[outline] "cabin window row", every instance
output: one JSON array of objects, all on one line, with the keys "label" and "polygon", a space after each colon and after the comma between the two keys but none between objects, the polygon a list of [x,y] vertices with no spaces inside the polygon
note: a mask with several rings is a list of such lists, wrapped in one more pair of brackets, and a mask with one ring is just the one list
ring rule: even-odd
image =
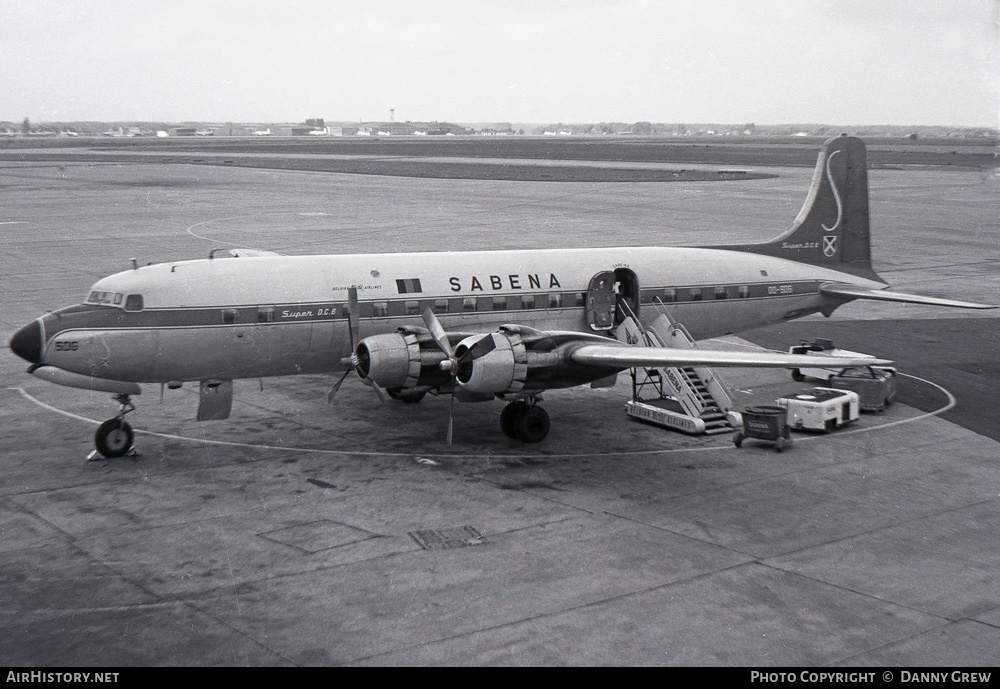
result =
[{"label": "cabin window row", "polygon": [[[521,295],[501,297],[472,297],[435,299],[431,302],[415,300],[408,300],[403,303],[402,315],[419,316],[427,306],[436,314],[461,313],[471,313],[497,311],[543,309],[556,309],[563,308],[564,302],[563,294],[558,293],[543,295]],[[372,316],[377,318],[398,315],[392,307],[393,302],[375,300],[372,304]],[[583,304],[583,296],[582,292],[574,304],[579,306]]]},{"label": "cabin window row", "polygon": [[[383,301],[364,302],[359,305],[360,315],[364,317],[383,318],[397,316],[420,316],[425,308],[429,307],[436,314],[480,313],[494,311],[545,309],[559,309],[569,305],[581,308],[585,302],[585,293],[575,293],[569,298],[561,293],[511,296],[447,298],[431,300]],[[318,317],[348,318],[349,310],[345,303],[329,307],[303,307],[303,310],[319,311]],[[257,307],[257,323],[267,323],[282,319],[278,307],[270,306]],[[238,308],[222,309],[222,323],[227,324],[237,324],[241,319]]]},{"label": "cabin window row", "polygon": [[[396,316],[420,316],[425,308],[429,307],[436,314],[479,313],[493,311],[506,311],[544,309],[558,309],[566,307],[583,307],[586,302],[586,293],[578,292],[568,295],[563,293],[445,298],[430,300],[383,301],[361,303],[360,308],[362,317],[386,318]],[[671,288],[643,291],[642,298],[643,303],[669,303],[749,298],[750,292],[749,285],[730,285],[687,288]],[[276,306],[258,307],[257,322],[263,323],[276,321]],[[348,318],[348,305],[342,304],[330,308],[329,316],[336,318]],[[129,295],[126,310],[142,310],[142,295]],[[222,315],[224,324],[232,324],[238,321],[237,309],[224,309]],[[112,294],[105,298],[103,293],[93,293],[89,303],[103,303],[92,299],[107,298],[110,304]],[[137,299],[136,308],[131,308],[133,298]]]},{"label": "cabin window row", "polygon": [[739,285],[737,286],[725,286],[682,288],[669,288],[654,291],[649,294],[648,300],[653,303],[659,301],[665,303],[672,303],[688,301],[702,301],[749,298],[749,285]]}]

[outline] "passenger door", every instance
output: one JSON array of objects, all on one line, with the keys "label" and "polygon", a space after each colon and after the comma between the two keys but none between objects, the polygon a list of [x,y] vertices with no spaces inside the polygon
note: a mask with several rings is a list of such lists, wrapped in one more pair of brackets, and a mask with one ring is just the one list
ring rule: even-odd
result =
[{"label": "passenger door", "polygon": [[616,308],[615,275],[613,271],[604,271],[593,276],[589,284],[586,296],[586,312],[588,325],[593,330],[598,332],[611,330],[614,326]]}]

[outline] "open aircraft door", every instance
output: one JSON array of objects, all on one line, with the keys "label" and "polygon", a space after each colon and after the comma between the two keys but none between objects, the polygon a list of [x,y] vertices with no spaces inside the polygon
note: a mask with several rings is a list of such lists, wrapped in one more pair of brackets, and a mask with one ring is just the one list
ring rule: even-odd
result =
[{"label": "open aircraft door", "polygon": [[588,325],[593,330],[598,332],[611,330],[614,326],[616,309],[615,273],[611,271],[604,271],[593,276],[589,283],[586,295],[586,312]]}]

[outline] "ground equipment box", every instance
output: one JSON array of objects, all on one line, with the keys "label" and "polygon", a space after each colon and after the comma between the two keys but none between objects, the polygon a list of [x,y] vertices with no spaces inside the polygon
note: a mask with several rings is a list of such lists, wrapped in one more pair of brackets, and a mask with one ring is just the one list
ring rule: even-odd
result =
[{"label": "ground equipment box", "polygon": [[854,391],[860,396],[860,410],[881,412],[894,400],[897,390],[896,369],[889,367],[881,367],[866,366],[845,368],[829,379],[828,384],[831,388]]},{"label": "ground equipment box", "polygon": [[787,412],[784,407],[762,405],[748,407],[741,414],[742,428],[735,431],[733,435],[733,442],[736,447],[740,447],[744,439],[751,438],[769,441],[775,443],[775,449],[779,452],[792,443],[787,423]]},{"label": "ground equipment box", "polygon": [[859,418],[860,409],[859,394],[853,391],[822,387],[815,387],[781,397],[777,401],[777,405],[787,410],[787,424],[795,430],[831,431],[842,425],[855,421]]}]

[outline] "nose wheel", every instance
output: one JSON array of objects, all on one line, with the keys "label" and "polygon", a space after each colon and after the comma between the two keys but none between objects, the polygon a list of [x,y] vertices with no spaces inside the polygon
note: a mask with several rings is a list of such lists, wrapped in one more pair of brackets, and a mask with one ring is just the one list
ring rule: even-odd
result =
[{"label": "nose wheel", "polygon": [[[120,403],[120,408],[117,416],[102,423],[98,428],[95,434],[95,442],[96,452],[105,458],[116,458],[134,452],[134,432],[129,423],[124,420],[125,415],[135,409],[128,394],[115,395],[114,399]],[[96,459],[95,452],[88,459]]]},{"label": "nose wheel", "polygon": [[502,410],[500,417],[500,425],[503,432],[507,437],[519,439],[527,443],[541,442],[548,434],[550,427],[550,417],[533,397],[527,401],[518,400],[510,403]]}]

